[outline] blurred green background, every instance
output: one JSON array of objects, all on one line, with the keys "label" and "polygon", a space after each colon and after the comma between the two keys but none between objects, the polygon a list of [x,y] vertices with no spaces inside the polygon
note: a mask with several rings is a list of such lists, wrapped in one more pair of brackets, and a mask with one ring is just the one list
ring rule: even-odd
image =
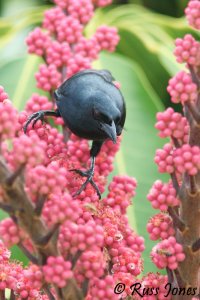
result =
[{"label": "blurred green background", "polygon": [[[137,194],[133,201],[133,205],[128,212],[130,222],[135,231],[145,238],[144,266],[145,272],[157,270],[150,260],[149,255],[154,242],[149,241],[146,229],[146,224],[149,218],[158,211],[153,210],[146,198],[147,193],[155,180],[159,178],[167,181],[169,177],[158,174],[156,166],[153,161],[156,148],[161,147],[166,142],[158,138],[154,125],[157,112],[170,105],[170,100],[166,88],[169,78],[183,67],[177,64],[173,56],[174,38],[180,37],[189,32],[196,36],[198,35],[189,28],[183,15],[187,0],[137,0],[123,1],[115,0],[112,6],[96,10],[95,16],[85,30],[85,35],[89,37],[101,23],[117,27],[121,38],[120,42],[115,53],[102,53],[99,60],[94,63],[95,68],[108,68],[121,83],[127,106],[126,130],[124,133],[121,148],[116,158],[114,174],[126,174],[136,177],[138,183]],[[34,75],[41,61],[35,55],[27,55],[24,39],[32,28],[41,24],[44,10],[53,5],[52,1],[32,0],[0,0],[0,35],[0,85],[4,86],[15,106],[22,110],[27,100],[36,89]],[[24,260],[21,253],[15,248],[12,256]]]}]

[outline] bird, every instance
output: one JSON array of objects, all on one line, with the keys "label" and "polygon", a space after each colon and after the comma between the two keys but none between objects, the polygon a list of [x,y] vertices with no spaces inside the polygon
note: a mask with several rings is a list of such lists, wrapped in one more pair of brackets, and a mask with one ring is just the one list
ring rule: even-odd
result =
[{"label": "bird", "polygon": [[63,82],[54,92],[57,108],[55,111],[47,110],[41,110],[32,114],[27,120],[24,126],[24,131],[26,134],[28,125],[33,121],[33,128],[37,121],[40,120],[44,123],[44,117],[49,116],[58,117],[62,117],[66,126],[68,127],[71,132],[81,138],[92,140],[92,145],[90,151],[90,167],[86,170],[70,169],[86,179],[80,188],[74,195],[75,196],[79,195],[86,187],[89,182],[92,185],[100,199],[102,197],[98,187],[93,179],[95,166],[95,160],[100,151],[103,144],[106,140],[110,139],[113,143],[117,143],[117,136],[120,136],[124,127],[126,116],[126,107],[124,98],[119,88],[115,84],[115,79],[109,70],[99,70],[91,69],[80,71]]}]

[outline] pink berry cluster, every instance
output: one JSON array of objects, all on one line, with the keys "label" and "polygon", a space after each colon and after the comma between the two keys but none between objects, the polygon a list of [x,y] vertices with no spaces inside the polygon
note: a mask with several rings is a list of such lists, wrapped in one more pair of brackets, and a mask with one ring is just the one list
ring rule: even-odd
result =
[{"label": "pink berry cluster", "polygon": [[98,249],[95,250],[97,251],[84,251],[81,255],[76,264],[76,266],[74,270],[75,275],[74,273],[76,279],[78,283],[82,283],[86,280],[91,280],[94,278],[101,278],[104,274],[106,266],[106,265],[102,251]]},{"label": "pink berry cluster", "polygon": [[49,92],[57,88],[61,83],[61,75],[54,64],[47,65],[45,64],[41,64],[39,68],[39,72],[35,74],[35,75],[37,82],[37,87]]},{"label": "pink berry cluster", "polygon": [[171,97],[171,101],[174,103],[181,103],[183,104],[187,102],[195,101],[197,97],[197,85],[193,81],[190,74],[185,72],[186,71],[179,71],[174,77],[169,80],[169,84],[167,88],[167,90]]},{"label": "pink berry cluster", "polygon": [[197,0],[190,0],[187,7],[186,6],[185,12],[187,19],[190,25],[196,29],[200,30],[200,2]]},{"label": "pink berry cluster", "polygon": [[[17,111],[15,109],[11,104],[9,100],[6,99],[7,95],[2,89],[2,94],[0,88],[0,113],[1,117],[0,122],[0,140],[2,141],[11,138],[13,138],[15,133],[15,128],[17,127],[18,119]],[[2,102],[1,100],[2,98]]]},{"label": "pink berry cluster", "polygon": [[26,41],[28,47],[28,51],[29,53],[33,53],[39,56],[43,56],[50,43],[50,37],[48,33],[47,32],[43,32],[40,27],[36,27],[32,32],[27,38]]},{"label": "pink berry cluster", "polygon": [[[95,247],[99,247],[99,250],[104,244],[104,232],[102,226],[97,224],[92,219],[82,224],[77,224],[73,222],[67,221],[61,226],[58,242],[59,242],[60,248],[63,254],[64,255],[75,254],[79,251],[91,250]],[[79,219],[77,222],[80,223]]]},{"label": "pink berry cluster", "polygon": [[[153,299],[164,300],[162,299],[171,300],[172,298],[172,296],[169,292],[169,295],[167,295],[166,290],[166,286],[168,283],[168,279],[167,275],[162,275],[158,273],[147,273],[142,279],[142,284],[144,288],[148,289],[153,289],[154,291],[154,295],[147,295],[149,296],[144,295],[143,299],[146,300],[151,300],[149,299],[155,300]],[[157,288],[159,291],[158,295],[155,295],[156,291]]]},{"label": "pink berry cluster", "polygon": [[92,1],[95,6],[102,7],[106,6],[112,3],[112,0],[92,0]]},{"label": "pink berry cluster", "polygon": [[26,238],[27,238],[27,236],[24,231],[17,226],[11,218],[4,218],[0,223],[0,236],[3,240],[6,247],[10,247],[18,243]]},{"label": "pink berry cluster", "polygon": [[199,146],[192,146],[188,144],[183,144],[182,146],[175,149],[171,144],[165,144],[163,148],[164,149],[157,149],[155,157],[155,161],[158,166],[159,172],[164,173],[171,173],[169,174],[176,172],[182,175],[185,171],[186,172],[190,175],[196,175],[200,167],[199,163],[200,159],[200,150]]},{"label": "pink berry cluster", "polygon": [[116,210],[118,209],[120,211],[124,214],[125,213],[127,208],[130,204],[131,198],[136,195],[135,194],[135,189],[137,184],[135,179],[127,176],[115,176],[110,184],[108,188],[109,192],[108,196],[107,197],[103,199],[103,203],[112,207]]},{"label": "pink berry cluster", "polygon": [[45,280],[49,283],[53,283],[57,285],[57,286],[61,288],[65,286],[66,286],[68,279],[72,278],[73,274],[71,262],[69,261],[63,260],[65,259],[61,256],[53,257],[54,256],[49,256],[46,263],[42,268]]},{"label": "pink berry cluster", "polygon": [[164,183],[160,180],[156,180],[158,181],[155,181],[147,196],[147,198],[151,203],[151,204],[154,209],[158,209],[162,211],[167,211],[168,207],[175,207],[180,205],[180,200],[177,198],[176,191],[171,182],[167,183]]},{"label": "pink berry cluster", "polygon": [[85,299],[88,300],[93,300],[91,299],[102,300],[106,299],[109,300],[116,300],[118,299],[118,295],[114,294],[113,291],[116,285],[113,276],[109,275],[108,275],[101,279],[95,278],[93,279],[95,280],[91,280],[89,289],[90,293],[90,296]]},{"label": "pink berry cluster", "polygon": [[[51,110],[53,107],[52,103],[49,100],[46,96],[42,96],[38,94],[34,93],[30,98],[30,99],[27,100],[25,108],[26,113],[29,115],[40,110]],[[25,120],[22,120],[22,124],[23,124]]]},{"label": "pink berry cluster", "polygon": [[152,260],[158,268],[162,269],[167,267],[172,270],[177,269],[178,265],[178,263],[183,261],[185,259],[185,255],[183,252],[183,248],[181,244],[177,243],[175,237],[170,237],[167,239],[165,239],[153,247],[151,254]]},{"label": "pink berry cluster", "polygon": [[161,212],[161,213],[154,215],[148,222],[147,226],[147,230],[150,236],[150,239],[152,240],[163,239],[161,240],[166,239],[171,236],[175,234],[175,231],[173,227],[173,223],[172,219],[169,215],[169,214]]},{"label": "pink berry cluster", "polygon": [[181,144],[188,141],[188,135],[189,127],[188,122],[186,118],[182,116],[182,114],[175,112],[173,108],[169,107],[163,112],[158,112],[156,116],[157,120],[157,123],[155,124],[155,128],[159,130],[159,137],[164,138],[169,137],[174,138],[181,142]]},{"label": "pink berry cluster", "polygon": [[185,173],[185,172],[190,175],[196,175],[198,172],[200,168],[200,148],[197,146],[192,146],[188,144],[184,144],[182,147],[178,148],[174,151],[174,163],[176,168],[179,173]]},{"label": "pink berry cluster", "polygon": [[170,143],[168,143],[164,145],[162,149],[157,149],[156,152],[154,160],[157,165],[158,165],[158,169],[160,173],[167,173],[171,174],[171,173],[175,172],[175,170],[173,158],[173,145]]},{"label": "pink berry cluster", "polygon": [[7,248],[2,241],[1,239],[0,241],[0,263],[5,262],[3,261],[8,261],[8,258],[9,260],[11,254],[9,250]]},{"label": "pink berry cluster", "polygon": [[191,34],[187,34],[181,39],[182,38],[177,38],[175,42],[175,46],[174,54],[178,63],[185,63],[189,65],[196,66],[198,66],[200,63],[200,43],[194,39],[194,38]]},{"label": "pink berry cluster", "polygon": [[10,259],[10,253],[5,247],[1,240],[0,243],[0,252],[1,256],[0,265],[0,290],[2,294],[6,289],[11,290],[16,297],[21,300],[26,299],[34,300],[39,299],[41,294],[40,289],[43,283],[43,275],[38,266],[34,265],[30,265],[29,267],[23,268],[22,265]]},{"label": "pink berry cluster", "polygon": [[67,78],[82,70],[89,69],[92,67],[92,61],[98,58],[100,51],[105,50],[112,52],[114,51],[119,41],[119,36],[115,27],[109,27],[105,25],[100,26],[93,35],[89,39],[83,36],[84,27],[91,19],[94,13],[95,8],[108,5],[113,1],[105,1],[80,0],[76,1],[70,0],[57,0],[55,1],[56,6],[46,11],[45,11],[42,29],[38,27],[31,32],[26,40],[28,48],[28,52],[43,57],[44,63],[39,67],[39,71],[36,73],[37,87],[51,93],[55,89]]},{"label": "pink berry cluster", "polygon": [[40,163],[45,159],[45,155],[46,143],[40,140],[36,134],[32,134],[31,136],[22,135],[13,139],[13,149],[9,154],[10,157],[12,157],[13,165],[16,167],[27,164],[28,166],[33,167]]},{"label": "pink berry cluster", "polygon": [[4,86],[0,86],[0,102],[4,102],[4,100],[8,99],[8,95],[5,91],[3,87]]},{"label": "pink berry cluster", "polygon": [[135,276],[138,276],[141,272],[143,269],[143,267],[141,259],[140,254],[135,252],[131,249],[123,247],[120,249],[119,247],[119,255],[115,257],[114,256],[112,260],[113,264],[113,269],[112,269],[114,273],[122,272],[125,273],[129,273]]},{"label": "pink berry cluster", "polygon": [[[61,193],[64,189],[66,185],[66,176],[67,172],[65,168],[61,168],[57,162],[51,162],[48,166],[38,165],[36,167],[32,168],[31,173],[27,172],[26,180],[26,184],[28,188],[30,196],[31,196],[33,200],[37,201],[37,197],[42,196],[47,196],[51,194],[55,194],[56,195]],[[53,175],[56,174],[56,176]]]},{"label": "pink berry cluster", "polygon": [[82,213],[80,202],[76,200],[73,200],[70,194],[66,193],[60,194],[62,193],[57,193],[54,191],[49,197],[46,202],[43,209],[42,215],[44,219],[49,226],[52,225],[59,223],[62,223],[67,220],[77,221],[77,220]]}]

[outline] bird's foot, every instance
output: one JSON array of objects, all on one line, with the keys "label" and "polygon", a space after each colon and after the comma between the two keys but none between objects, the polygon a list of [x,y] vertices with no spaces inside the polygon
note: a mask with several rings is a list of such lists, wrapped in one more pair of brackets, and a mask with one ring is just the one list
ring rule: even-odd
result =
[{"label": "bird's foot", "polygon": [[83,177],[87,177],[86,181],[82,184],[81,188],[73,195],[74,197],[80,195],[82,191],[86,188],[87,184],[90,183],[92,185],[96,192],[99,197],[100,200],[101,198],[101,194],[98,187],[94,181],[93,180],[94,171],[95,170],[91,169],[84,171],[77,169],[71,169],[70,171],[76,172],[78,174]]},{"label": "bird's foot", "polygon": [[45,116],[61,117],[60,116],[60,114],[58,110],[54,111],[45,110],[41,110],[41,111],[36,112],[31,115],[26,122],[23,128],[25,133],[27,132],[28,125],[33,121],[32,129],[33,127],[34,129],[34,127],[38,120],[41,120],[43,125]]},{"label": "bird's foot", "polygon": [[25,124],[23,128],[25,133],[26,133],[27,129],[29,124],[33,121],[32,127],[33,129],[38,120],[41,120],[43,125],[44,121],[44,117],[45,115],[44,111],[39,111],[34,113],[28,118],[28,119]]}]

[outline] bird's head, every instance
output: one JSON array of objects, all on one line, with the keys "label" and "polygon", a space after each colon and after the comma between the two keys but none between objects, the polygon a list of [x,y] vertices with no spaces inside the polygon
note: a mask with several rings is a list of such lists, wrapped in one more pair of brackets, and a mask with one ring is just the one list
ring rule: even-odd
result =
[{"label": "bird's head", "polygon": [[110,110],[105,108],[107,107],[94,107],[93,110],[93,117],[97,123],[98,129],[104,133],[107,138],[112,140],[115,144],[117,141],[117,135],[118,135],[122,132],[118,133],[119,129],[118,124],[120,120],[120,113],[117,109],[113,110],[115,109]]}]

